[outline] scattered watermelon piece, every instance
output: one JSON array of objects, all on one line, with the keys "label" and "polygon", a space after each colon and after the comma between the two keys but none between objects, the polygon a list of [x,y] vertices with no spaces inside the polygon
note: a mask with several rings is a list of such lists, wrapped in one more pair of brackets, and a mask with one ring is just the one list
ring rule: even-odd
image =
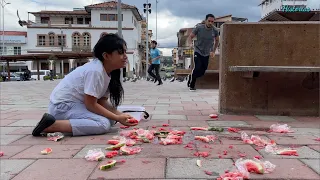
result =
[{"label": "scattered watermelon piece", "polygon": [[107,158],[112,158],[117,155],[118,155],[118,151],[109,151],[111,152],[107,152],[106,155]]},{"label": "scattered watermelon piece", "polygon": [[156,126],[152,126],[152,128],[156,128]]},{"label": "scattered watermelon piece", "polygon": [[209,117],[215,119],[213,118],[218,118],[218,115],[216,114],[210,114]]},{"label": "scattered watermelon piece", "polygon": [[238,128],[228,128],[228,131],[231,132],[237,133],[242,130]]},{"label": "scattered watermelon piece", "polygon": [[134,118],[131,118],[126,121],[129,123],[136,124],[140,122],[138,120]]},{"label": "scattered watermelon piece", "polygon": [[111,146],[105,148],[108,150],[118,150],[122,147],[126,145],[125,143],[118,143],[118,144]]},{"label": "scattered watermelon piece", "polygon": [[263,164],[249,159],[245,160],[244,159],[244,164],[246,167],[248,171],[249,172],[253,172],[259,174],[264,174],[264,169]]},{"label": "scattered watermelon piece", "polygon": [[228,147],[231,149],[233,149],[233,146],[231,145]]},{"label": "scattered watermelon piece", "polygon": [[160,131],[166,131],[166,129],[161,127],[162,128],[157,129]]},{"label": "scattered watermelon piece", "polygon": [[244,153],[239,153],[239,155],[238,153],[239,157],[244,157],[248,156]]},{"label": "scattered watermelon piece", "polygon": [[173,130],[175,131],[172,131],[168,134],[177,135],[183,136],[186,132],[184,131]]},{"label": "scattered watermelon piece", "polygon": [[170,125],[168,124],[163,124],[162,126],[164,127],[168,127]]},{"label": "scattered watermelon piece", "polygon": [[315,138],[317,139],[313,139],[316,141],[320,141],[320,138]]},{"label": "scattered watermelon piece", "polygon": [[107,144],[114,145],[118,144],[120,141],[118,140],[109,140],[108,139]]},{"label": "scattered watermelon piece", "polygon": [[137,153],[141,152],[142,149],[139,147],[134,147],[122,146],[120,149],[120,154],[123,155],[130,155],[137,154]]},{"label": "scattered watermelon piece", "polygon": [[198,130],[207,131],[209,129],[205,127],[190,127],[191,130]]},{"label": "scattered watermelon piece", "polygon": [[209,153],[207,152],[195,152],[194,155],[198,157],[208,157],[209,155]]},{"label": "scattered watermelon piece", "polygon": [[125,129],[129,128],[129,126],[120,126],[121,129]]},{"label": "scattered watermelon piece", "polygon": [[111,168],[115,166],[117,162],[116,160],[111,160],[106,163],[108,164],[102,165],[98,168],[101,170],[106,170]]},{"label": "scattered watermelon piece", "polygon": [[195,140],[199,140],[207,143],[211,142],[215,142],[213,141],[217,138],[213,135],[209,135],[205,136],[195,136]]},{"label": "scattered watermelon piece", "polygon": [[281,149],[283,150],[278,150],[277,153],[279,155],[294,156],[299,156],[297,152],[297,150],[291,149]]},{"label": "scattered watermelon piece", "polygon": [[52,151],[52,149],[50,148],[46,148],[40,152],[42,153],[40,154],[46,155],[51,153]]},{"label": "scattered watermelon piece", "polygon": [[223,151],[223,155],[227,155],[229,153],[227,151]]},{"label": "scattered watermelon piece", "polygon": [[4,156],[4,152],[0,151],[0,157]]},{"label": "scattered watermelon piece", "polygon": [[259,159],[259,160],[263,158],[260,156],[254,156],[254,158]]},{"label": "scattered watermelon piece", "polygon": [[126,142],[126,146],[134,146],[136,143],[137,142],[131,139],[127,139]]},{"label": "scattered watermelon piece", "polygon": [[227,172],[226,170],[225,174],[221,175],[218,179],[217,177],[217,180],[239,180],[245,179],[249,178],[247,177],[240,172]]},{"label": "scattered watermelon piece", "polygon": [[204,170],[205,174],[209,175],[210,176],[214,173],[211,172],[206,170]]},{"label": "scattered watermelon piece", "polygon": [[123,159],[121,160],[117,160],[117,163],[125,163],[127,161]]}]

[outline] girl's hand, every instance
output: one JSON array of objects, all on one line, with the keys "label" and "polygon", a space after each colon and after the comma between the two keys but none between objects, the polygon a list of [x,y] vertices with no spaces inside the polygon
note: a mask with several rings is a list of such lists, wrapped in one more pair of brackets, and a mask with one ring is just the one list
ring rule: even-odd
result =
[{"label": "girl's hand", "polygon": [[128,114],[122,113],[124,114],[117,115],[116,121],[120,122],[122,125],[129,126],[136,126],[137,124],[138,123],[132,124],[134,123],[128,123],[127,120],[131,118],[132,118],[132,116]]}]

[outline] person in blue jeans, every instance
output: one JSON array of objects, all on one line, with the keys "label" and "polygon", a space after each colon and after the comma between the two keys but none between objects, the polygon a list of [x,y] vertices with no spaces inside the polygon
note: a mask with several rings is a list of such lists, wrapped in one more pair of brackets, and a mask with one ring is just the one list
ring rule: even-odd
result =
[{"label": "person in blue jeans", "polygon": [[[151,64],[148,70],[149,75],[154,78],[154,83],[159,82],[158,85],[162,85],[163,84],[159,73],[160,69],[160,53],[159,49],[156,48],[157,44],[157,42],[156,41],[152,41],[151,44],[150,54],[151,60]],[[156,76],[152,71],[154,70],[156,74]]]}]

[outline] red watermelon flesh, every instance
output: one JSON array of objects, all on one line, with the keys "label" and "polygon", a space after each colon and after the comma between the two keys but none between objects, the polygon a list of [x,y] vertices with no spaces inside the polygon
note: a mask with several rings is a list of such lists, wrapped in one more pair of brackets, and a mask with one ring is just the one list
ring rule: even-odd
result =
[{"label": "red watermelon flesh", "polygon": [[264,173],[264,169],[263,164],[260,163],[252,160],[247,159],[249,160],[245,160],[245,162],[244,163],[248,171],[249,172],[253,172],[258,174],[262,174]]}]

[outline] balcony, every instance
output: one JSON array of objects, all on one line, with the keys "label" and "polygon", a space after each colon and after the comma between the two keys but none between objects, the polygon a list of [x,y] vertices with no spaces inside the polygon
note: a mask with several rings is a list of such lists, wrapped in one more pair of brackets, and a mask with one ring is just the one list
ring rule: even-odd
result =
[{"label": "balcony", "polygon": [[39,21],[33,22],[30,21],[28,25],[28,27],[67,27],[65,28],[70,27],[91,27],[91,22],[88,22],[88,24],[74,24],[70,22],[67,24],[63,21],[49,21],[43,22]]},{"label": "balcony", "polygon": [[89,46],[72,46],[72,51],[75,52],[91,52],[91,47]]}]

